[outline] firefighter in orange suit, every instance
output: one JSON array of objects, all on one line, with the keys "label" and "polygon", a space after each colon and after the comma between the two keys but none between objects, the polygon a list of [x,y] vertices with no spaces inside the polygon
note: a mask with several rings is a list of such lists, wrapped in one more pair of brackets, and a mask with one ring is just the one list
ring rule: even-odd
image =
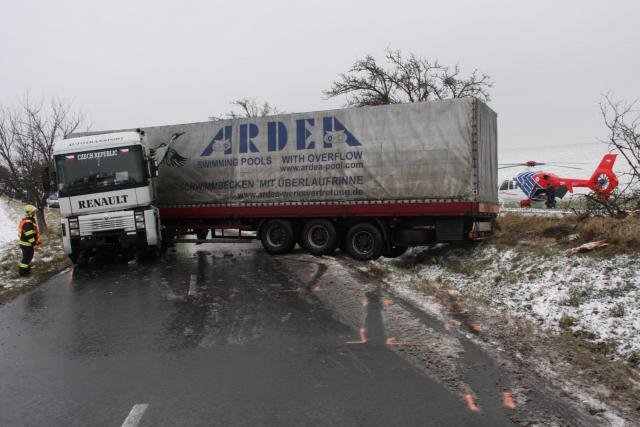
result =
[{"label": "firefighter in orange suit", "polygon": [[25,277],[29,275],[30,271],[30,264],[33,258],[35,245],[36,246],[41,244],[38,228],[34,218],[37,208],[32,205],[26,205],[24,209],[25,213],[25,217],[20,221],[18,229],[19,239],[19,243],[22,250],[22,259],[19,265],[19,273],[21,277]]}]

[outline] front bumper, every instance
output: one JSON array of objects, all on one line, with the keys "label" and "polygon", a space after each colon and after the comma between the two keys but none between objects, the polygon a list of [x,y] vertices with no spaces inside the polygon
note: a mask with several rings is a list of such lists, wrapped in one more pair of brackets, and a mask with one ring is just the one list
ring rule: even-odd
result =
[{"label": "front bumper", "polygon": [[147,244],[146,234],[144,230],[130,232],[116,231],[96,233],[89,236],[71,237],[71,243],[74,248],[82,249],[93,248],[116,247],[124,248],[124,249],[137,246],[146,246]]}]

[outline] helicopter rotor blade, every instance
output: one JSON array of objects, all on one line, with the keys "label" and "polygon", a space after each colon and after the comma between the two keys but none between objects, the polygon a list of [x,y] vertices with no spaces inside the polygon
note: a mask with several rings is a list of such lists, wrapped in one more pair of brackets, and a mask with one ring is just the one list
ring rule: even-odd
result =
[{"label": "helicopter rotor blade", "polygon": [[552,162],[546,164],[553,165],[585,165],[589,163],[583,162]]},{"label": "helicopter rotor blade", "polygon": [[571,166],[558,165],[554,165],[554,167],[564,168],[568,169],[583,170],[583,168]]},{"label": "helicopter rotor blade", "polygon": [[582,167],[568,166],[571,165],[584,165],[587,163],[575,162],[549,162],[551,163],[543,162],[537,162],[532,161],[524,163],[500,163],[498,169],[503,169],[517,167],[528,167],[547,166],[551,166],[570,169],[582,170]]}]

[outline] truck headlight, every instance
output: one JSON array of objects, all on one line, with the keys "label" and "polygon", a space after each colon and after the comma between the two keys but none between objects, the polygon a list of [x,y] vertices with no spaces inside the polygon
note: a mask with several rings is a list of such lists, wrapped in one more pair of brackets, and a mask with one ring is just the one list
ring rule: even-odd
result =
[{"label": "truck headlight", "polygon": [[135,216],[136,228],[139,229],[145,229],[145,223],[144,216],[144,212],[135,212]]},{"label": "truck headlight", "polygon": [[79,224],[77,220],[70,220],[69,223],[69,227],[71,230],[80,228],[79,227]]},{"label": "truck headlight", "polygon": [[70,232],[70,236],[74,237],[75,236],[79,236],[79,231],[76,227],[76,229],[71,229]]}]

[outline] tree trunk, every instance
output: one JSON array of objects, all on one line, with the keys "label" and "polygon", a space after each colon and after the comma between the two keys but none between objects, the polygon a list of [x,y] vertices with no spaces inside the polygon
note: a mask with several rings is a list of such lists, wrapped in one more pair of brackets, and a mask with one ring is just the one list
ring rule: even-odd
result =
[{"label": "tree trunk", "polygon": [[36,218],[39,230],[39,231],[43,232],[47,230],[47,226],[44,209],[45,209],[46,203],[46,197],[43,197],[38,200],[38,205],[36,206],[38,209],[36,214]]}]

